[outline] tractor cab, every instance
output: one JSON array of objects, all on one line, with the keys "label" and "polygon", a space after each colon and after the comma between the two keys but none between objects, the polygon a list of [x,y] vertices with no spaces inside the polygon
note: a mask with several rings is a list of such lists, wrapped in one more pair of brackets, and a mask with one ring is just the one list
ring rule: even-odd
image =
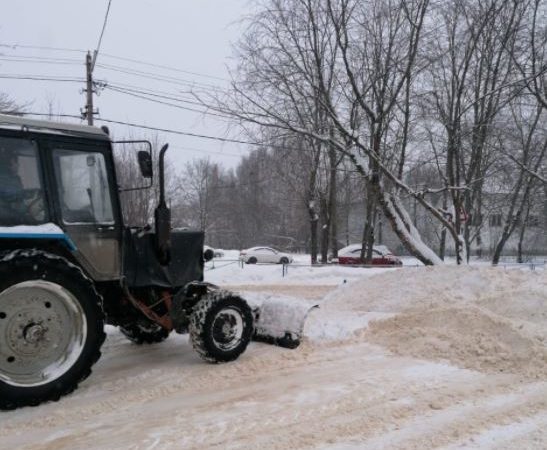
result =
[{"label": "tractor cab", "polygon": [[[165,287],[180,287],[190,281],[202,279],[203,263],[203,233],[190,231],[170,233],[170,213],[166,206],[162,167],[160,171],[160,200],[156,213],[156,230],[149,227],[139,229],[126,227],[123,222],[113,149],[114,144],[104,130],[91,127],[32,120],[0,115],[0,227],[34,227],[34,233],[10,233],[6,230],[0,234],[0,251],[24,247],[46,247],[76,262],[96,281],[105,282],[125,279],[130,286],[144,286],[159,283]],[[144,177],[152,180],[152,150],[134,153]],[[41,231],[45,224],[58,226],[59,232],[55,237]],[[165,149],[159,157],[163,165]],[[175,255],[175,261],[171,261],[170,255]],[[142,189],[151,188],[151,183]]]}]

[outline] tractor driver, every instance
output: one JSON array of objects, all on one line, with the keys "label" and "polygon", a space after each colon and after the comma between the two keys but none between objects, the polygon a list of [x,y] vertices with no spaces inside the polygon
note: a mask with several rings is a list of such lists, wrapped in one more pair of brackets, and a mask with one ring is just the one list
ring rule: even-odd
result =
[{"label": "tractor driver", "polygon": [[0,148],[0,225],[9,226],[23,224],[33,224],[38,222],[40,212],[30,207],[35,205],[36,197],[29,203],[29,194],[35,197],[37,192],[29,192],[25,191],[19,174],[18,155],[12,151],[4,148]]}]

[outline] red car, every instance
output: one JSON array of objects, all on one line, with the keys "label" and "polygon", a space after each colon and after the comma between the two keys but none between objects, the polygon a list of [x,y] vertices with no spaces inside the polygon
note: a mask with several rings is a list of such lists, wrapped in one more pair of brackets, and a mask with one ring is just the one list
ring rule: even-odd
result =
[{"label": "red car", "polygon": [[[402,261],[396,256],[386,247],[382,245],[377,246],[373,246],[373,252],[372,265],[385,266],[402,266]],[[361,265],[365,264],[364,260],[360,257],[362,245],[360,244],[354,244],[338,250],[338,263],[342,265]]]}]

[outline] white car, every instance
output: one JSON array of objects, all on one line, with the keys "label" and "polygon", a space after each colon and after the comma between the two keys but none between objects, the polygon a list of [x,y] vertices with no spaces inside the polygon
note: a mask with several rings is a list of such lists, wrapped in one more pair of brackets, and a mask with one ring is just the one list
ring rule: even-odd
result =
[{"label": "white car", "polygon": [[286,253],[281,252],[275,249],[268,247],[253,247],[248,249],[240,251],[240,260],[241,260],[248,264],[265,263],[273,263],[288,264],[292,262],[293,260],[292,256]]},{"label": "white car", "polygon": [[204,252],[208,250],[210,250],[213,252],[214,258],[217,258],[224,257],[224,252],[221,250],[213,248],[207,245],[204,245]]}]

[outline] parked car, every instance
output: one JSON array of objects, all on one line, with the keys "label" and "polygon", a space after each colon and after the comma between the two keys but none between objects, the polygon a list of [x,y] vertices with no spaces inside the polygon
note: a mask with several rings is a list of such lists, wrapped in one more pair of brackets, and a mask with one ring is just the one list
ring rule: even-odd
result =
[{"label": "parked car", "polygon": [[[373,250],[372,265],[387,266],[402,266],[402,261],[396,256],[384,245],[374,245]],[[364,260],[361,257],[362,244],[354,244],[343,248],[338,251],[338,263],[344,265],[358,265],[365,264]]]},{"label": "parked car", "polygon": [[268,247],[252,247],[252,248],[241,250],[240,255],[241,260],[248,264],[265,263],[274,263],[287,264],[292,262],[293,260],[292,256],[286,253],[281,252],[275,249]]},{"label": "parked car", "polygon": [[[219,258],[224,256],[224,252],[222,250],[216,249],[213,248],[207,245],[204,245],[204,253],[208,251],[209,249],[212,253],[214,258]],[[208,258],[211,259],[213,258]]]}]

